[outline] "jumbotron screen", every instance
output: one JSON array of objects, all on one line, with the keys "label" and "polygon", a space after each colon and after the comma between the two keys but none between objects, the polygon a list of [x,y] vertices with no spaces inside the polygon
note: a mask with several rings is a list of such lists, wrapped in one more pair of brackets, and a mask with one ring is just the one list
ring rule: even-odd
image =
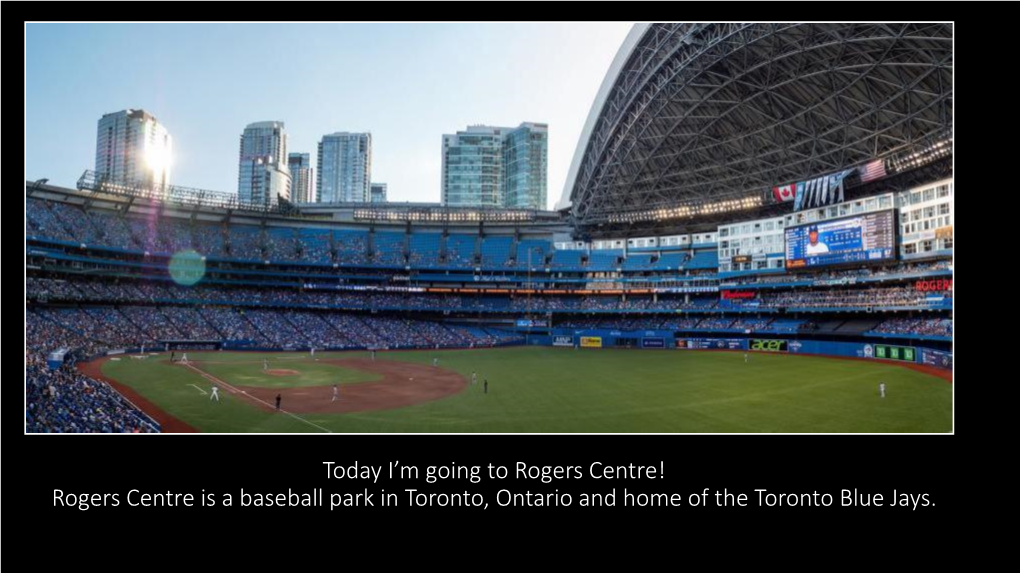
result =
[{"label": "jumbotron screen", "polygon": [[894,210],[888,210],[787,228],[785,232],[786,256],[787,269],[808,268],[829,265],[886,261],[896,257],[896,223]]}]

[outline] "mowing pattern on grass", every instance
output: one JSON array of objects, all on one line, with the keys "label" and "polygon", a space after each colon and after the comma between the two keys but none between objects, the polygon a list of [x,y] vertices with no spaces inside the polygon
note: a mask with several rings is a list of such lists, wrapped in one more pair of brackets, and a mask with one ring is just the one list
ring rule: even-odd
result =
[{"label": "mowing pattern on grass", "polygon": [[[461,390],[445,398],[394,409],[340,413],[312,410],[300,414],[310,422],[336,432],[948,432],[952,430],[952,385],[938,378],[893,364],[800,356],[754,354],[746,365],[742,353],[684,351],[580,350],[537,347],[431,352],[381,352],[373,368],[385,377],[408,367],[430,372],[447,371],[461,381]],[[161,360],[104,363],[103,373],[127,385],[171,415],[202,431],[309,431],[308,425],[253,404],[251,400],[227,394],[218,405],[199,392],[211,385],[202,375]],[[197,357],[203,370],[215,362],[256,362],[255,369],[261,376],[264,355],[274,366],[303,371],[308,361],[307,355],[289,354],[214,353]],[[303,384],[303,377],[264,377],[267,381],[258,391],[274,398],[281,385],[309,393],[309,399],[326,405],[331,399],[331,384]],[[372,362],[365,353],[317,353],[317,366],[347,372],[353,377]],[[350,399],[353,391],[378,385],[381,381],[342,385],[339,402]],[[297,395],[284,394],[284,408],[293,408]],[[887,398],[878,397],[878,383],[887,385]],[[430,366],[435,355],[442,359],[439,370]],[[483,380],[489,380],[489,393],[483,393]],[[476,371],[478,384],[467,382]],[[251,393],[256,386],[240,383]]]}]

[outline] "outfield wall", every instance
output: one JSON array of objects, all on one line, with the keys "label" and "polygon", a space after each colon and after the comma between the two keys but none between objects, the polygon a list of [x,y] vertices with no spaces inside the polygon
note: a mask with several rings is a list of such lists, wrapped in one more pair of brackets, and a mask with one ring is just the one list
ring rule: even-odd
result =
[{"label": "outfield wall", "polygon": [[794,340],[764,337],[737,338],[733,337],[690,337],[676,336],[673,331],[642,330],[632,331],[589,329],[576,331],[569,329],[555,329],[548,335],[532,335],[528,337],[528,344],[566,347],[594,348],[673,349],[688,350],[736,350],[777,353],[825,355],[839,357],[886,360],[913,363],[949,370],[953,368],[952,353],[944,351],[909,345],[896,345],[884,343],[823,341],[798,339]]}]

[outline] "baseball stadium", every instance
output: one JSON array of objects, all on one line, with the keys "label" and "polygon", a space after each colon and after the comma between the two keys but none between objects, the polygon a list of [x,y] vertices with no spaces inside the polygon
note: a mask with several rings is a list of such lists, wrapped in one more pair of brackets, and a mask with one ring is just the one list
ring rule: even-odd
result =
[{"label": "baseball stadium", "polygon": [[589,113],[555,210],[406,203],[250,203],[229,192],[120,180],[87,169],[73,187],[26,180],[26,432],[401,433],[952,433],[953,429],[953,283],[952,24],[699,24],[637,24],[621,46],[594,100],[576,102]]}]

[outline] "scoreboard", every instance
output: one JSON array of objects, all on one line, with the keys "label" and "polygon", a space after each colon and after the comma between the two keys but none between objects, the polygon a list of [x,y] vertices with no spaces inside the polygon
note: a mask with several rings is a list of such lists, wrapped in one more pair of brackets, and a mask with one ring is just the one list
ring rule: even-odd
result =
[{"label": "scoreboard", "polygon": [[831,265],[888,261],[896,258],[896,219],[894,210],[888,210],[791,227],[785,230],[786,264],[788,269],[809,268]]}]

